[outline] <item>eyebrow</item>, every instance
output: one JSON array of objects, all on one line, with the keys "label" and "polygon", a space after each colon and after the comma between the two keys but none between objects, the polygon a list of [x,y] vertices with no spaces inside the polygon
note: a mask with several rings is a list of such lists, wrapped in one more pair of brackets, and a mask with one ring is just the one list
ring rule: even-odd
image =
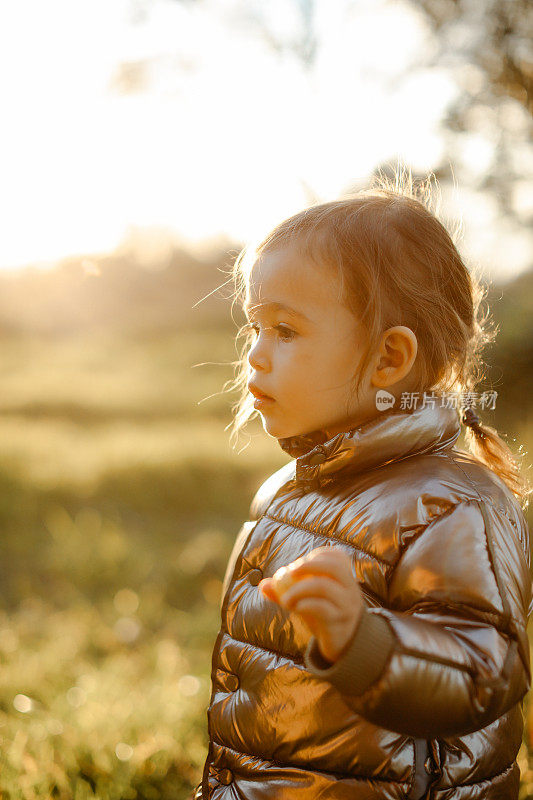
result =
[{"label": "eyebrow", "polygon": [[310,322],[312,321],[302,312],[298,311],[283,303],[275,301],[271,301],[263,304],[258,304],[251,307],[247,304],[243,307],[246,314],[248,315],[250,310],[260,309],[267,311],[269,310],[274,311],[283,311],[293,317],[298,317]]}]

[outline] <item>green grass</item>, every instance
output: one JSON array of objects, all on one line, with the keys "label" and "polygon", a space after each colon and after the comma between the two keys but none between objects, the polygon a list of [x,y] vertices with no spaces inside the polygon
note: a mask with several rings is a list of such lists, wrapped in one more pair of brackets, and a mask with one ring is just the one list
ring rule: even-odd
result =
[{"label": "green grass", "polygon": [[[3,339],[0,351],[0,522],[3,530],[0,545],[0,800],[45,798],[181,800],[199,781],[208,746],[206,711],[210,695],[211,650],[219,627],[219,601],[227,559],[254,492],[266,477],[289,459],[256,422],[250,426],[251,446],[239,453],[229,447],[230,406],[237,398],[218,393],[233,373],[227,363],[237,356],[229,334],[190,332],[139,341],[115,336]],[[520,798],[533,797],[533,771],[525,744],[519,755],[523,776]],[[531,448],[532,432],[523,418],[501,417],[506,429]],[[218,366],[192,367],[204,361],[216,361]]]}]

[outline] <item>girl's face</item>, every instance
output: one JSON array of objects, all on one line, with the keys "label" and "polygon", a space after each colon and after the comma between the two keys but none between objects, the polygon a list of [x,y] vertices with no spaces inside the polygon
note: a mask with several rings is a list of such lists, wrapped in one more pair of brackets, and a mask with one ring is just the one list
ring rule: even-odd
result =
[{"label": "girl's face", "polygon": [[351,382],[363,352],[363,337],[357,319],[339,299],[339,279],[332,268],[315,266],[313,262],[304,261],[295,249],[284,249],[262,254],[252,267],[247,288],[245,309],[250,324],[255,330],[255,339],[248,353],[250,367],[249,384],[274,399],[260,409],[265,430],[273,437],[282,438],[323,429],[332,436],[377,415],[375,400],[376,388],[363,381],[359,402],[354,399]]}]

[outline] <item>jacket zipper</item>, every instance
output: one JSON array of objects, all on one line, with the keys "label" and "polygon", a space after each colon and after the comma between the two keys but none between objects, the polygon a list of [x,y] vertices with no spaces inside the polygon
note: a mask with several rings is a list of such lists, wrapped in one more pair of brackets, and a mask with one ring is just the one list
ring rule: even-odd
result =
[{"label": "jacket zipper", "polygon": [[413,783],[410,791],[408,795],[409,800],[422,800],[425,796],[430,784],[432,781],[432,776],[428,775],[425,766],[426,761],[430,753],[428,742],[424,739],[417,739],[413,739],[415,752],[414,753],[414,760],[415,766]]}]

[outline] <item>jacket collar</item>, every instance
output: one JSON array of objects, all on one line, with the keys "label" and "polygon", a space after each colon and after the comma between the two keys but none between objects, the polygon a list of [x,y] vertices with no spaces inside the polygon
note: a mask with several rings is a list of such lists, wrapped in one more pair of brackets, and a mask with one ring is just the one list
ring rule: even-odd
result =
[{"label": "jacket collar", "polygon": [[438,451],[452,446],[459,436],[461,428],[457,409],[428,404],[412,411],[390,409],[357,427],[337,434],[328,439],[326,434],[320,430],[277,440],[281,448],[296,459],[295,481],[311,488],[318,488],[324,478],[344,469],[357,472],[370,469],[417,454]]}]

